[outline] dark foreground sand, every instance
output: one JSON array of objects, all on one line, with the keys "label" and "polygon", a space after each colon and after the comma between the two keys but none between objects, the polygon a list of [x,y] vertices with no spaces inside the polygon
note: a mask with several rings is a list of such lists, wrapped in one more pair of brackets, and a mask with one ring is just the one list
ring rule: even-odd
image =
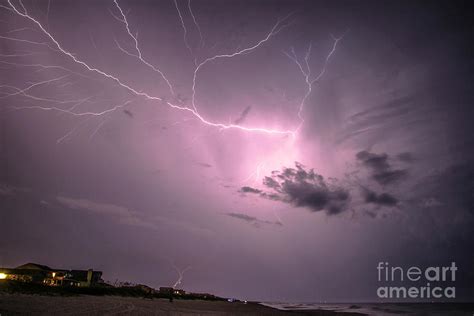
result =
[{"label": "dark foreground sand", "polygon": [[215,315],[317,315],[361,315],[363,314],[339,313],[324,311],[301,311],[295,312],[281,311],[253,303],[237,303],[190,300],[176,300],[172,302],[162,299],[149,299],[113,296],[70,296],[72,297],[14,294],[0,294],[0,316],[19,315],[174,315],[204,315],[208,316]]}]

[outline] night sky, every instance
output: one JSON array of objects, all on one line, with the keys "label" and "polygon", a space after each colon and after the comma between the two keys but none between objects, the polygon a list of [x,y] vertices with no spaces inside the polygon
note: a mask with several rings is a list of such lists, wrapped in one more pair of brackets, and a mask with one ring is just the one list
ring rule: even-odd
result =
[{"label": "night sky", "polygon": [[154,287],[175,285],[181,271],[186,269],[178,288],[246,299],[300,301],[375,301],[378,261],[406,267],[458,264],[457,297],[462,300],[474,299],[474,181],[473,14],[467,2],[389,1],[175,1],[0,1],[0,266],[10,267],[32,261],[58,268],[102,269],[104,279],[143,283]]}]

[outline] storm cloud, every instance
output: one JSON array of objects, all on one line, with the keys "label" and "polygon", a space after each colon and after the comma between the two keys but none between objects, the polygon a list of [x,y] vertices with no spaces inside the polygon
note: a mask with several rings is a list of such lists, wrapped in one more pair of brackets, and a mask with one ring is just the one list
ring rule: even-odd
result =
[{"label": "storm cloud", "polygon": [[[459,299],[472,300],[474,293],[472,267],[474,209],[473,186],[474,136],[472,120],[474,113],[472,38],[472,13],[456,1],[433,2],[249,1],[177,1],[186,29],[185,35],[174,1],[63,1],[10,2],[22,13],[24,9],[48,30],[61,46],[79,60],[114,77],[138,92],[139,96],[112,80],[84,67],[62,53],[34,22],[0,7],[0,60],[2,64],[0,120],[0,209],[5,220],[0,222],[0,266],[17,266],[29,261],[55,266],[91,267],[103,270],[107,279],[119,278],[157,288],[175,283],[175,271],[160,257],[171,257],[180,266],[194,265],[184,281],[182,289],[244,299],[278,301],[311,301],[316,298],[329,301],[369,301],[375,298],[376,262],[396,258],[400,266],[428,266],[455,261],[459,264]],[[254,50],[228,58],[212,56],[233,54],[263,41],[274,24],[292,12],[280,30]],[[309,95],[302,70],[311,70],[311,80],[323,72]],[[144,60],[164,74],[173,88],[174,94],[160,74],[136,57],[138,47]],[[205,122],[266,129],[253,131],[209,125]],[[303,69],[281,53],[294,51]],[[292,131],[298,128],[294,136],[266,133],[270,130]],[[336,37],[343,35],[330,59],[326,60]],[[116,3],[124,10],[130,32],[121,19]],[[195,73],[196,64],[212,58]],[[130,34],[138,34],[137,46]]]},{"label": "storm cloud", "polygon": [[[396,183],[404,179],[408,176],[408,171],[405,169],[395,169],[390,165],[389,160],[389,156],[385,153],[380,154],[372,153],[368,151],[360,151],[355,155],[359,162],[371,172],[371,176],[378,184],[383,185],[388,185]],[[402,154],[402,159],[407,160],[407,153]]]},{"label": "storm cloud", "polygon": [[234,124],[240,124],[244,122],[248,115],[251,109],[251,106],[247,106],[242,112],[238,118],[234,120]]},{"label": "storm cloud", "polygon": [[233,218],[241,220],[250,224],[257,228],[259,228],[263,225],[277,225],[282,226],[282,223],[279,221],[273,221],[263,220],[259,219],[256,217],[241,213],[237,213],[231,212],[232,213],[227,213],[226,215]]},{"label": "storm cloud", "polygon": [[376,192],[369,190],[364,190],[364,192],[365,202],[381,206],[393,206],[397,205],[398,201],[394,196],[388,193],[383,193],[377,194]]},{"label": "storm cloud", "polygon": [[240,191],[243,193],[255,193],[259,194],[263,192],[262,191],[258,189],[253,188],[248,186],[243,186],[245,187],[242,187]]},{"label": "storm cloud", "polygon": [[295,168],[283,168],[282,171],[273,171],[271,176],[266,176],[263,181],[263,185],[269,189],[269,191],[264,191],[249,187],[243,187],[240,192],[258,194],[262,197],[283,202],[299,207],[304,207],[314,212],[324,211],[329,215],[338,214],[346,210],[350,199],[349,192],[341,186],[333,183],[329,183],[324,177],[314,172],[314,169],[306,170],[302,164],[295,162]]}]

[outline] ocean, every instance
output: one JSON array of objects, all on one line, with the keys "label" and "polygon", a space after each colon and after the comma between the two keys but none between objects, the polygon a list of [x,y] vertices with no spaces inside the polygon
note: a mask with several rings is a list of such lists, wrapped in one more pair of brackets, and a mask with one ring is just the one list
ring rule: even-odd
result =
[{"label": "ocean", "polygon": [[474,316],[474,303],[349,303],[345,304],[307,303],[293,303],[271,302],[264,302],[260,304],[281,310],[328,310],[340,312],[355,312],[370,315],[384,316],[403,315],[431,315],[435,316],[440,315],[460,315]]}]

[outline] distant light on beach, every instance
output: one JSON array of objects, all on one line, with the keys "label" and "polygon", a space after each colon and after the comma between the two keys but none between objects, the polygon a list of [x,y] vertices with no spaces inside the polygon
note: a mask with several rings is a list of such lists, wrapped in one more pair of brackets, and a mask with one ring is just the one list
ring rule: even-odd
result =
[{"label": "distant light on beach", "polygon": [[7,278],[7,274],[3,273],[0,273],[0,281],[2,279],[6,279]]}]

